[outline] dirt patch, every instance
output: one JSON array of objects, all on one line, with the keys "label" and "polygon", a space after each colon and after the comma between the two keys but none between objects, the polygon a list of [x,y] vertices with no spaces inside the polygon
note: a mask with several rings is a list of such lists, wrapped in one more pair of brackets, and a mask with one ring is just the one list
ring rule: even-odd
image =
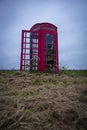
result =
[{"label": "dirt patch", "polygon": [[83,75],[81,76],[63,74],[61,75],[45,73],[34,73],[20,72],[16,72],[11,74],[3,73],[0,74],[0,130],[87,130],[87,76]]}]

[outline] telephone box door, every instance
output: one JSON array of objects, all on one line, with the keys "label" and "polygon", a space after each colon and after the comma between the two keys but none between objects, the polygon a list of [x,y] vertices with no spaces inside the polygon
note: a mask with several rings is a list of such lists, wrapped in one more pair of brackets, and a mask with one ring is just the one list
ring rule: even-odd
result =
[{"label": "telephone box door", "polygon": [[28,71],[38,70],[38,63],[39,59],[38,52],[38,40],[39,42],[38,37],[38,33],[26,30],[22,30],[22,34],[21,49],[21,57],[20,61],[21,59],[20,66],[20,70],[30,70]]},{"label": "telephone box door", "polygon": [[58,71],[58,47],[57,38],[57,34],[56,33],[52,33],[48,31],[44,34],[45,40],[44,38],[44,43],[45,53],[44,51],[45,57],[44,56],[45,62],[45,70],[48,70],[46,71],[57,73]]}]

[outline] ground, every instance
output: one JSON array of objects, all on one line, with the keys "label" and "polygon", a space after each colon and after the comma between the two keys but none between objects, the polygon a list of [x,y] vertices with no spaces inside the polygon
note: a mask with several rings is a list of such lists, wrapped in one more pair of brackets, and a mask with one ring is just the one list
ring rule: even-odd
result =
[{"label": "ground", "polygon": [[10,71],[4,72],[6,71],[0,71],[0,130],[87,130],[87,70],[86,73],[80,73],[80,74],[73,72],[56,74],[48,73],[41,73],[37,72],[37,73],[24,72],[14,71],[15,72]]}]

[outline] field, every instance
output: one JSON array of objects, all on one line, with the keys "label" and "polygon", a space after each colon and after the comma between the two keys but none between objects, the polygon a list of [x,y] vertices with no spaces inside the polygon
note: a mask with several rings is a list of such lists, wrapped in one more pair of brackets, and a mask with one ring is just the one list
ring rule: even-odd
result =
[{"label": "field", "polygon": [[0,71],[0,130],[87,130],[87,71],[63,71],[59,73],[61,74],[43,73],[38,72],[36,73],[25,72],[13,71]]}]

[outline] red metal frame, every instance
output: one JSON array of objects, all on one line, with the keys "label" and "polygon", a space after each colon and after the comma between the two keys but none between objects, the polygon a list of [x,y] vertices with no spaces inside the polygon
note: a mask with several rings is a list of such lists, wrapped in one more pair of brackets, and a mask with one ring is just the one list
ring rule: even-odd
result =
[{"label": "red metal frame", "polygon": [[[58,55],[58,36],[57,27],[55,25],[48,23],[37,23],[39,24],[35,24],[30,30],[22,30],[21,47],[21,53],[20,64],[20,68],[21,72],[23,70],[38,70],[44,72],[48,70],[46,69],[50,68],[50,66],[50,65],[53,66],[54,64],[54,69],[52,72],[57,73],[59,72],[59,68]],[[53,67],[51,67],[51,69],[53,69]],[[46,67],[48,66],[48,68]],[[49,52],[51,53],[48,53]],[[50,59],[52,60],[49,60]]]}]

